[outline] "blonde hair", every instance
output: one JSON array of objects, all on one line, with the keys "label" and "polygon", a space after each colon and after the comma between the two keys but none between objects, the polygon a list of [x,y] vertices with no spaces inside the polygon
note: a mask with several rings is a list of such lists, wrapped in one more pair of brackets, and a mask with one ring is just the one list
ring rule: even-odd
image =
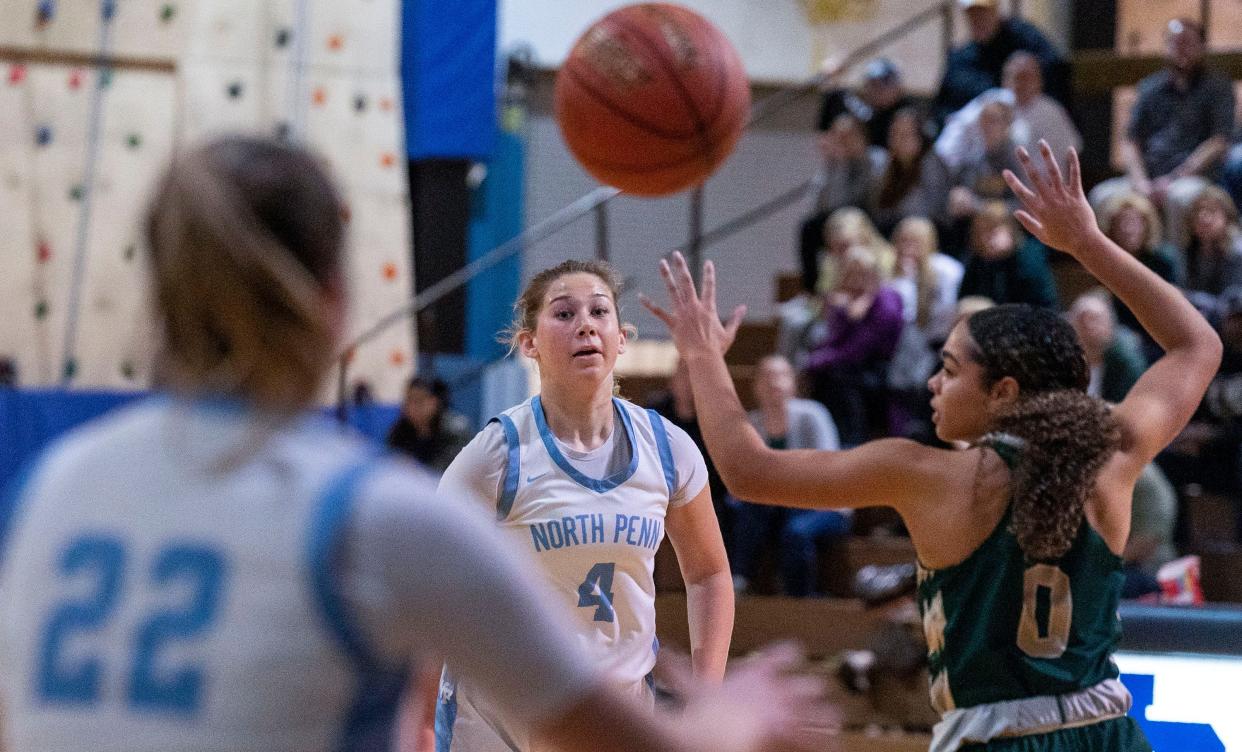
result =
[{"label": "blonde hair", "polygon": [[512,322],[500,335],[500,341],[508,345],[511,353],[517,348],[519,335],[524,332],[533,332],[543,305],[543,299],[549,286],[562,276],[578,273],[590,274],[601,280],[608,288],[612,298],[615,312],[622,329],[629,336],[637,336],[637,329],[631,324],[621,322],[619,298],[623,283],[619,272],[609,263],[603,261],[569,259],[537,273],[528,283],[514,304]]},{"label": "blonde hair", "polygon": [[931,257],[938,252],[938,235],[934,224],[926,217],[912,216],[904,219],[898,224],[893,233],[894,242],[904,234],[908,233],[917,240],[920,249],[916,279],[917,293],[917,305],[916,322],[919,327],[926,327],[931,320],[932,310],[937,292],[937,280],[932,268]]},{"label": "blonde hair", "polygon": [[199,147],[174,160],[158,185],[147,214],[146,235],[150,249],[153,292],[163,336],[161,372],[170,389],[193,394],[214,393],[240,397],[263,408],[283,413],[299,410],[315,399],[323,376],[335,355],[335,314],[326,297],[339,285],[339,265],[344,233],[341,202],[329,178],[315,158],[300,149],[257,138],[227,137]]},{"label": "blonde hair", "polygon": [[1143,250],[1150,253],[1156,250],[1162,237],[1163,227],[1159,214],[1153,203],[1143,195],[1130,191],[1126,191],[1109,199],[1101,209],[1098,219],[1099,228],[1111,238],[1114,230],[1113,226],[1120,214],[1127,209],[1135,209],[1143,218],[1148,228],[1143,241]]},{"label": "blonde hair", "polygon": [[1014,238],[1015,246],[1020,246],[1023,239],[1021,227],[1013,217],[1008,207],[1001,200],[991,200],[983,203],[981,207],[975,212],[971,219],[969,239],[971,251],[977,252],[985,248],[987,235],[995,229],[1002,226],[1009,228]]},{"label": "blonde hair", "polygon": [[[824,225],[824,234],[826,245],[831,246],[833,238],[843,236],[851,238],[850,246],[861,246],[874,255],[882,280],[891,277],[895,261],[895,253],[892,246],[882,236],[865,212],[855,207],[843,207],[830,214]],[[839,271],[839,259],[828,253],[821,264],[817,290],[822,293],[835,288]]]}]

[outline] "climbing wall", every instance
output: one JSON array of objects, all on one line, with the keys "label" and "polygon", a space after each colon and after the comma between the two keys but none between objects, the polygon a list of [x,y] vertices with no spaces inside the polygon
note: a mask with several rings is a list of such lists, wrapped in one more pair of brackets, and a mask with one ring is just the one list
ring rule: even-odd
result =
[{"label": "climbing wall", "polygon": [[[15,359],[21,386],[147,389],[157,342],[149,314],[140,221],[154,180],[176,150],[223,132],[250,132],[303,142],[325,157],[342,190],[349,233],[348,273],[352,296],[351,333],[358,334],[403,303],[412,288],[398,69],[399,0],[6,0],[0,30],[0,225],[0,322],[0,355]],[[413,365],[412,328],[396,325],[351,355],[351,379],[367,381],[378,398],[395,401]]]}]

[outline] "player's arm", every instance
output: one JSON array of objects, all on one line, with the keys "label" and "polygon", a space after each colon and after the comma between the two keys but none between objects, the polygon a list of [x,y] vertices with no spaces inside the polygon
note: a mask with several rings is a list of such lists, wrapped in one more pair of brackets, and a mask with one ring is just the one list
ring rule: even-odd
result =
[{"label": "player's arm", "polygon": [[1133,312],[1143,327],[1166,353],[1144,373],[1113,412],[1122,426],[1122,450],[1136,478],[1143,467],[1177,435],[1193,415],[1220,364],[1222,348],[1218,335],[1181,293],[1107,238],[1097,225],[1095,216],[1083,193],[1078,155],[1071,149],[1068,159],[1068,176],[1063,178],[1049,147],[1041,141],[1041,154],[1047,171],[1045,175],[1034,169],[1026,150],[1019,150],[1029,187],[1008,171],[1005,178],[1025,207],[1014,215],[1026,228],[1047,245],[1070,253]]},{"label": "player's arm", "polygon": [[716,682],[724,678],[734,619],[734,593],[729,565],[719,525],[712,502],[710,486],[705,483],[702,490],[688,503],[669,507],[666,518],[666,531],[677,556],[679,567],[686,586],[688,623],[690,635],[692,667],[696,677]]},{"label": "player's arm", "polygon": [[929,448],[912,441],[895,439],[872,442],[847,451],[799,450],[776,450],[769,448],[749,422],[723,358],[745,310],[740,307],[727,324],[722,324],[716,312],[714,267],[710,261],[704,265],[701,297],[697,292],[682,254],[674,253],[672,263],[661,261],[661,272],[672,300],[668,311],[643,298],[644,305],[668,325],[676,346],[690,370],[697,420],[717,470],[731,493],[752,502],[809,508],[832,508],[890,505],[902,512],[928,495],[928,489],[943,485],[945,474],[944,451]]},{"label": "player's arm", "polygon": [[[372,652],[399,661],[402,656],[439,653],[457,674],[473,686],[483,686],[502,708],[566,750],[590,749],[611,752],[646,750],[756,750],[781,741],[809,721],[822,683],[782,677],[782,663],[775,659],[765,668],[691,702],[713,722],[691,716],[683,722],[658,720],[610,684],[578,646],[568,626],[570,620],[535,574],[527,555],[510,545],[484,516],[470,513],[470,507],[433,498],[428,489],[421,499],[410,495],[412,481],[398,477],[371,481],[372,495],[358,502],[346,537],[348,612],[358,614]],[[791,708],[752,707],[787,703]]]}]

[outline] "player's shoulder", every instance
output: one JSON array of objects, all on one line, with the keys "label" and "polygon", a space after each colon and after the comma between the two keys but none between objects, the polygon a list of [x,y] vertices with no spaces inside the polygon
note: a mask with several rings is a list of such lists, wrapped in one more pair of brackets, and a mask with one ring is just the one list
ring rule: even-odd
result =
[{"label": "player's shoulder", "polygon": [[28,484],[36,478],[47,480],[59,477],[73,477],[87,467],[98,462],[114,463],[125,461],[127,456],[132,461],[141,461],[150,441],[158,439],[157,433],[158,417],[166,408],[164,401],[156,398],[145,398],[121,407],[70,430],[55,439],[28,463],[24,476]]}]

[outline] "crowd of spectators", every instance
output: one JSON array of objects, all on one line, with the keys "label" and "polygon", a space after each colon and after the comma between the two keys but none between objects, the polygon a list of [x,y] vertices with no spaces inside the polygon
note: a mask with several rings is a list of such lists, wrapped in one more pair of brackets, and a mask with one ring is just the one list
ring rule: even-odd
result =
[{"label": "crowd of spectators", "polygon": [[[992,0],[959,0],[969,23],[970,41],[949,53],[942,84],[931,101],[920,101],[904,89],[901,70],[888,59],[867,62],[858,91],[835,87],[839,77],[829,74],[819,121],[820,191],[797,236],[802,293],[781,306],[779,348],[798,373],[801,393],[826,408],[843,447],[894,434],[932,442],[926,381],[938,365],[938,350],[958,316],[987,304],[1020,303],[1061,310],[1077,331],[1091,371],[1090,393],[1108,401],[1119,402],[1160,352],[1128,309],[1100,289],[1072,297],[1058,286],[1054,265],[1073,263],[1025,234],[1012,215],[1017,203],[1001,175],[1006,169],[1019,172],[1014,150],[1047,141],[1061,159],[1068,149],[1107,149],[1106,144],[1084,144],[1064,104],[1068,88],[1067,62],[1037,27],[1002,15]],[[1146,471],[1135,497],[1135,533],[1127,552],[1128,596],[1152,592],[1155,570],[1173,556],[1178,490],[1194,484],[1230,498],[1242,499],[1242,233],[1235,198],[1242,190],[1242,148],[1227,150],[1234,125],[1233,83],[1207,66],[1203,29],[1191,19],[1174,19],[1167,24],[1165,68],[1141,81],[1123,144],[1124,175],[1099,183],[1090,194],[1103,232],[1161,277],[1178,285],[1223,334],[1227,353],[1222,371],[1186,435]],[[804,545],[781,552],[782,571],[792,569],[786,558]]]}]

